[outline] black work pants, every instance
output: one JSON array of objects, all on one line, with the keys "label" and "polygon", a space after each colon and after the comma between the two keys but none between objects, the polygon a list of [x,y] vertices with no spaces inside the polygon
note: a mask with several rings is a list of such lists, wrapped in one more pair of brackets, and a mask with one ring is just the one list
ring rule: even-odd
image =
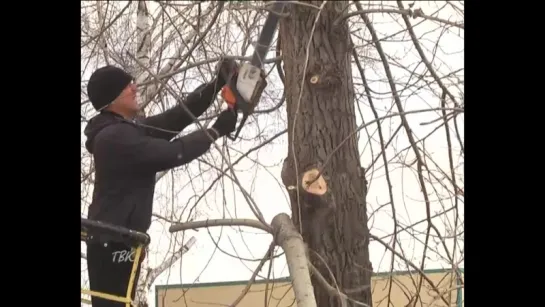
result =
[{"label": "black work pants", "polygon": [[[89,280],[91,290],[124,297],[126,296],[128,285],[133,264],[136,254],[136,249],[121,243],[112,242],[108,243],[89,243],[87,245],[87,261]],[[92,296],[92,307],[125,307],[123,303],[112,301]],[[132,293],[132,299],[134,300],[141,262],[140,260],[134,282]],[[141,260],[144,258],[142,253]]]}]

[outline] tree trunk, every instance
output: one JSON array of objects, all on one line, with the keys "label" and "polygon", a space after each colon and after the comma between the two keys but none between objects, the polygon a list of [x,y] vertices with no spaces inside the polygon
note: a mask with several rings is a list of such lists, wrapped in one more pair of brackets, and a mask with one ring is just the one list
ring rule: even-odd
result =
[{"label": "tree trunk", "polygon": [[[315,8],[291,4],[287,6],[290,16],[281,19],[279,35],[284,65],[288,123],[289,148],[282,172],[282,179],[290,195],[292,207],[292,219],[297,228],[301,230],[311,262],[332,286],[347,294],[350,298],[372,306],[370,284],[372,269],[368,253],[369,240],[366,207],[366,183],[363,170],[360,165],[356,135],[356,123],[351,66],[351,48],[348,29],[345,21],[334,27],[333,23],[347,3],[346,1],[328,2],[321,12],[312,35],[314,22],[319,11]],[[317,301],[319,307],[343,306],[339,298],[329,296],[313,275],[312,280]],[[319,174],[324,176],[313,183],[308,181],[314,168],[314,177]],[[308,62],[305,72],[308,42],[312,34]],[[311,1],[312,5],[320,6],[323,1]],[[312,187],[305,187],[303,176],[307,181]],[[349,300],[347,306],[357,306]],[[301,87],[303,78],[304,82],[302,96]]]}]

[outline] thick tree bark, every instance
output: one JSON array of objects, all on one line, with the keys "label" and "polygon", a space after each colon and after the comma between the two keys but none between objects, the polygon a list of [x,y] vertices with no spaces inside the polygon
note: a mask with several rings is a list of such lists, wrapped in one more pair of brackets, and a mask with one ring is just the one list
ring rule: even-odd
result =
[{"label": "thick tree bark", "polygon": [[[298,5],[287,5],[290,16],[281,20],[279,34],[284,65],[288,122],[289,150],[282,172],[282,179],[290,195],[292,207],[292,219],[297,228],[302,230],[302,235],[309,250],[308,254],[312,263],[332,286],[336,286],[351,298],[371,306],[370,282],[372,271],[368,250],[369,240],[366,207],[366,183],[363,170],[360,164],[356,137],[353,132],[356,128],[354,97],[350,59],[351,49],[348,28],[344,21],[338,26],[333,26],[334,21],[346,5],[346,1],[326,3],[317,22],[310,46],[306,73],[305,66],[308,43],[318,11],[317,9]],[[319,307],[342,306],[339,297],[330,297],[313,276],[314,291]],[[308,188],[302,180],[304,175],[309,178],[311,169],[324,177],[313,183],[314,187]],[[313,5],[320,6],[322,1],[311,1]],[[301,83],[304,78],[303,91],[300,102]],[[349,301],[347,306],[357,306]]]}]

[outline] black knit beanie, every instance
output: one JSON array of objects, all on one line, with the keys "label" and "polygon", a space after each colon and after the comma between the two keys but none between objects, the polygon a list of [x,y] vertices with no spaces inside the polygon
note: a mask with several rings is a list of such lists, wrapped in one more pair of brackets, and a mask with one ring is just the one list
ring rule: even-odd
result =
[{"label": "black knit beanie", "polygon": [[120,95],[123,90],[133,79],[133,77],[121,69],[113,66],[106,66],[96,70],[91,76],[87,86],[87,94],[93,106],[96,110],[99,110],[110,104],[116,98]]}]

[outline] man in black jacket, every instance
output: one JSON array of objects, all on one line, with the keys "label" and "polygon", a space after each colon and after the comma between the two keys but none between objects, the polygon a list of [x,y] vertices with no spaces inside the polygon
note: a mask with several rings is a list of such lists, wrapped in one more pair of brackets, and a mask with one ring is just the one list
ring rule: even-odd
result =
[{"label": "man in black jacket", "polygon": [[[195,117],[200,116],[213,102],[218,92],[227,82],[222,78],[237,67],[235,62],[229,59],[219,62],[216,76],[211,82],[201,85],[176,106],[160,114],[141,119],[136,119],[139,108],[136,99],[137,89],[131,76],[121,69],[111,66],[102,67],[93,73],[88,84],[88,96],[94,108],[101,113],[90,120],[84,131],[87,138],[85,145],[88,151],[93,155],[95,168],[95,179],[93,197],[88,213],[88,219],[101,221],[146,233],[151,223],[156,173],[186,164],[208,151],[213,141],[235,130],[237,118],[236,113],[228,109],[221,113],[214,124],[206,131],[200,129],[185,136],[171,140],[181,131],[193,122],[192,118],[180,104],[184,104]],[[123,255],[132,255],[135,250],[112,237],[97,234],[90,237],[87,243],[87,261],[91,290],[117,295],[125,296],[131,269],[133,257],[119,257]],[[125,306],[115,302],[93,297],[92,301],[93,307]]]}]

